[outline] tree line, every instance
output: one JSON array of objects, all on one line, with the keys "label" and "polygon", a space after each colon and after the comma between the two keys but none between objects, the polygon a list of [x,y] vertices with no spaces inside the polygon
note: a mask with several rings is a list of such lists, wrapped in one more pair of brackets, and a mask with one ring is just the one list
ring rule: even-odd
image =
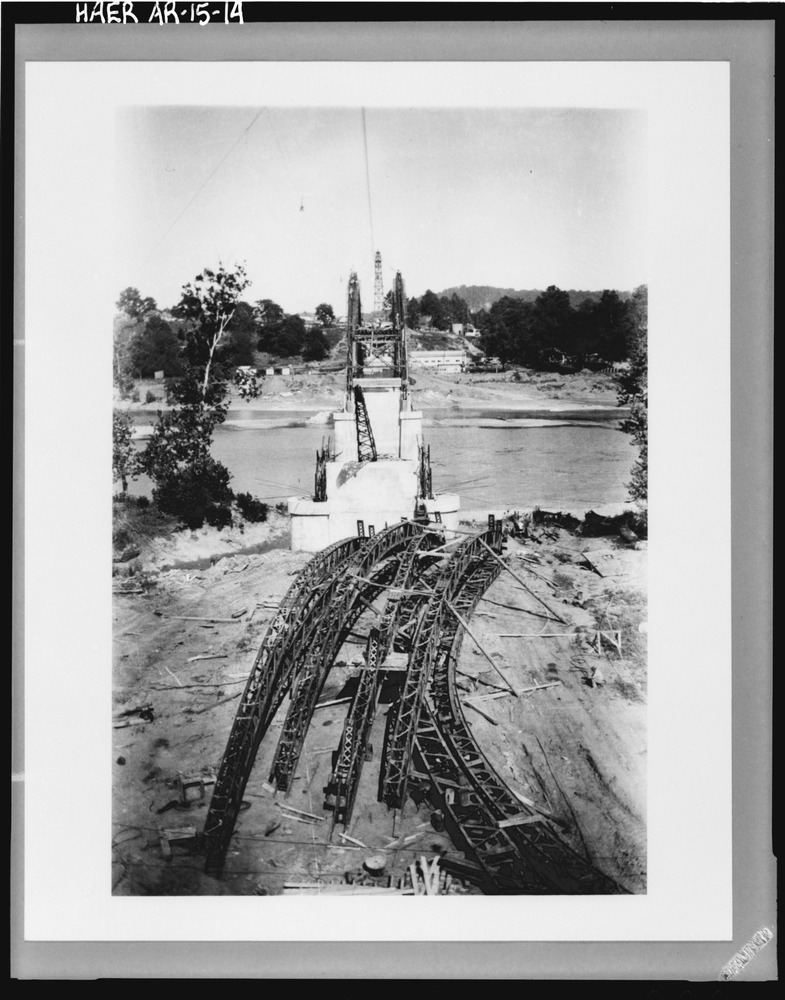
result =
[{"label": "tree line", "polygon": [[[215,360],[225,367],[252,366],[256,360],[256,351],[263,351],[279,357],[301,356],[304,361],[320,361],[330,353],[330,343],[324,332],[335,324],[335,318],[332,305],[320,302],[315,311],[317,323],[309,325],[298,315],[285,313],[281,306],[269,299],[260,300],[252,304],[241,299],[236,302],[220,339]],[[127,345],[118,347],[115,362],[117,380],[148,377],[161,370],[168,377],[180,377],[185,373],[189,355],[188,325],[199,312],[201,307],[193,287],[186,286],[179,302],[167,312],[171,320],[166,319],[152,297],[142,297],[137,288],[129,287],[120,294],[116,305],[136,327]]]},{"label": "tree line", "polygon": [[584,299],[576,309],[571,306],[569,294],[555,286],[550,286],[532,302],[506,296],[495,302],[481,322],[481,346],[487,354],[499,357],[500,361],[516,363],[529,367],[549,367],[563,362],[581,368],[590,358],[609,363],[624,361],[629,358],[634,348],[640,307],[645,295],[645,285],[638,288],[626,302],[613,290],[604,290],[598,301]]}]

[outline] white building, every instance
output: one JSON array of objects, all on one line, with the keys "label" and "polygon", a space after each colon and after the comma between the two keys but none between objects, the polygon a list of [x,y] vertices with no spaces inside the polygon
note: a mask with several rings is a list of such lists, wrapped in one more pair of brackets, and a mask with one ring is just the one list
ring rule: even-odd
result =
[{"label": "white building", "polygon": [[466,363],[466,352],[462,350],[415,350],[409,352],[409,361],[412,369],[433,369],[445,372],[460,372],[464,370]]}]

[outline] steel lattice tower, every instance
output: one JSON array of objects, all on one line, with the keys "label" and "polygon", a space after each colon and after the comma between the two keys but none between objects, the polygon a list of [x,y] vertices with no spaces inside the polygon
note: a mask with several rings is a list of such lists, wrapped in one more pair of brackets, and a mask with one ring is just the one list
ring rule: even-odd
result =
[{"label": "steel lattice tower", "polygon": [[384,295],[382,273],[381,253],[378,250],[375,254],[374,300],[374,304],[373,309],[377,320],[383,319],[384,301]]}]

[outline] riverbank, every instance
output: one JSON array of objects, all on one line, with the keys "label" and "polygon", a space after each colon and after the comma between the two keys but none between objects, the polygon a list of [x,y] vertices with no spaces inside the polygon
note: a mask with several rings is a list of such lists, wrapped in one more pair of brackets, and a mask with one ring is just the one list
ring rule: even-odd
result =
[{"label": "riverbank", "polygon": [[[260,553],[232,552],[215,559],[217,535],[240,545],[248,532],[181,532],[168,547],[154,539],[140,553],[137,574],[114,581],[113,644],[113,892],[117,895],[280,895],[291,882],[345,883],[345,872],[359,872],[367,855],[384,853],[389,876],[401,879],[418,857],[461,856],[444,832],[434,828],[428,807],[409,804],[402,814],[390,813],[376,798],[376,781],[388,702],[383,698],[372,736],[373,759],[366,762],[348,841],[330,833],[323,793],[343,723],[363,644],[345,644],[331,670],[288,799],[270,792],[266,782],[287,704],[283,704],[259,750],[221,880],[206,877],[192,841],[175,839],[177,831],[200,833],[239,697],[263,637],[285,592],[311,556],[274,545],[285,540],[285,518],[278,515],[258,527],[271,547]],[[468,638],[460,651],[461,697],[474,736],[503,780],[554,819],[567,842],[630,892],[643,892],[646,884],[645,771],[646,748],[645,543],[628,544],[618,537],[586,538],[557,526],[533,527],[525,540],[509,542],[507,560],[528,589],[503,572],[472,619],[472,632],[520,696],[486,699],[499,677]],[[172,554],[191,558],[197,550],[213,555],[201,568],[170,564]],[[560,618],[559,626],[545,630],[543,602]],[[608,641],[597,640],[596,629],[603,629]],[[164,843],[160,829],[175,831]]]},{"label": "riverbank", "polygon": [[[498,411],[545,419],[553,415],[566,419],[621,419],[627,411],[617,406],[617,389],[613,376],[605,373],[582,372],[571,374],[539,372],[528,369],[520,369],[512,372],[480,374],[413,371],[411,392],[413,408],[427,411]],[[315,369],[309,373],[286,376],[269,376],[262,381],[262,396],[252,400],[242,399],[233,387],[230,397],[229,422],[234,412],[283,413],[290,411],[328,414],[343,407],[346,379],[342,372],[320,372]],[[155,414],[157,410],[167,409],[163,387],[160,382],[144,381],[137,385],[140,401],[116,400],[115,405],[130,412]]]}]

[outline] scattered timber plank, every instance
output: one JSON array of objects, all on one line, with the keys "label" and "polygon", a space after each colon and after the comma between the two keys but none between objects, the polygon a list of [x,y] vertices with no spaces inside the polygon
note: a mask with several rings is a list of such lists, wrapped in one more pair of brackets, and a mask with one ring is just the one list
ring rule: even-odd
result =
[{"label": "scattered timber plank", "polygon": [[547,610],[554,620],[558,621],[565,625],[564,619],[559,616],[548,604],[526,585],[525,581],[512,570],[511,567],[480,538],[479,542],[488,552],[496,562],[500,565],[533,597]]},{"label": "scattered timber plank", "polygon": [[201,714],[221,705],[233,700],[241,696],[241,692],[231,695],[203,708],[193,710],[193,714]]},{"label": "scattered timber plank", "polygon": [[228,658],[228,654],[216,654],[202,654],[193,656],[188,658],[187,662],[191,663],[192,662],[221,658]]},{"label": "scattered timber plank", "polygon": [[456,673],[462,676],[472,680],[479,684],[492,688],[498,691],[507,691],[509,688],[503,688],[478,676],[456,669]]},{"label": "scattered timber plank", "polygon": [[498,722],[478,708],[477,706],[470,702],[466,702],[467,706],[473,710],[484,718],[489,722],[495,726],[498,725]]},{"label": "scattered timber plank", "polygon": [[323,822],[325,818],[283,803],[279,803],[280,808],[312,819],[319,822]]},{"label": "scattered timber plank", "polygon": [[565,637],[574,637],[581,634],[576,632],[568,633],[542,632],[530,632],[528,633],[498,633],[497,636],[506,638],[517,637],[531,637],[542,638]]},{"label": "scattered timber plank", "polygon": [[488,694],[482,694],[468,695],[464,700],[468,702],[483,701],[494,700],[502,697],[506,697],[516,692],[506,691],[499,691]]},{"label": "scattered timber plank", "polygon": [[447,606],[484,656],[504,682],[509,691],[514,695],[517,696],[499,667],[491,657],[476,637],[470,628],[466,620],[451,602],[446,602]]},{"label": "scattered timber plank", "polygon": [[331,707],[337,705],[343,704],[352,701],[351,697],[345,697],[343,698],[334,699],[318,703],[314,706],[314,710],[327,707]]},{"label": "scattered timber plank", "polygon": [[519,693],[523,694],[542,689],[561,685],[562,681],[558,680],[556,681],[550,682],[529,686],[520,690]]},{"label": "scattered timber plank", "polygon": [[153,613],[157,616],[177,620],[213,623],[223,623],[240,624],[239,619],[233,618],[222,618],[214,617],[192,616],[168,615],[156,609]]},{"label": "scattered timber plank", "polygon": [[625,551],[604,549],[583,552],[582,557],[597,574],[603,577],[620,577],[628,574],[637,565],[635,554]]},{"label": "scattered timber plank", "polygon": [[347,834],[338,832],[339,838],[352,844],[356,846],[368,850],[368,846],[361,841]]},{"label": "scattered timber plank", "polygon": [[503,820],[498,821],[497,825],[499,829],[505,829],[510,827],[548,821],[547,817],[539,814],[520,814]]}]

